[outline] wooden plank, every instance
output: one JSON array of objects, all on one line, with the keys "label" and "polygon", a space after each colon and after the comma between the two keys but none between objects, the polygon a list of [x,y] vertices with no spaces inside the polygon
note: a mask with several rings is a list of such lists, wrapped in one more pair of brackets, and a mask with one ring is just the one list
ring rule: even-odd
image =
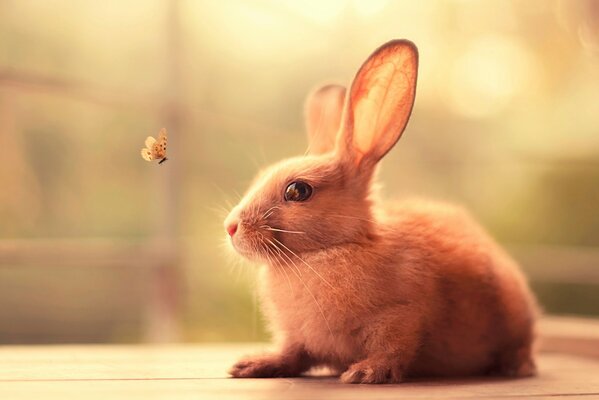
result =
[{"label": "wooden plank", "polygon": [[570,355],[558,354],[544,354],[539,358],[540,375],[534,378],[515,380],[483,378],[448,380],[425,380],[408,382],[400,385],[369,386],[365,385],[342,385],[333,377],[312,377],[288,379],[228,379],[226,369],[241,355],[265,350],[266,345],[244,345],[94,346],[66,346],[10,347],[0,348],[0,398],[89,399],[156,399],[160,398],[179,399],[313,399],[383,399],[406,398],[440,399],[544,397],[557,397],[562,396],[588,398],[599,395],[599,361]]},{"label": "wooden plank", "polygon": [[540,345],[541,352],[552,352],[565,353],[588,357],[594,357],[599,359],[599,321],[577,317],[546,317],[541,320],[539,324],[539,331],[541,332]]}]

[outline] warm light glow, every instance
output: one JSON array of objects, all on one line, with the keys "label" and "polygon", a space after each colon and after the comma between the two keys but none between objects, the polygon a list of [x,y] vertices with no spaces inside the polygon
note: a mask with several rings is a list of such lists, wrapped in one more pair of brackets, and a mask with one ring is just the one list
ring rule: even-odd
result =
[{"label": "warm light glow", "polygon": [[514,97],[522,93],[529,87],[534,86],[537,70],[535,60],[524,44],[506,36],[493,35],[482,37],[472,42],[456,60],[450,76],[449,88],[452,108],[461,115],[468,117],[482,117],[497,113],[504,109]]},{"label": "warm light glow", "polygon": [[344,0],[329,0],[325,1],[321,0],[310,0],[300,1],[286,0],[279,3],[290,10],[312,21],[320,23],[329,23],[337,18],[348,4],[348,2]]},{"label": "warm light glow", "polygon": [[354,9],[356,10],[358,14],[364,16],[369,17],[379,13],[389,4],[388,0],[353,0]]}]

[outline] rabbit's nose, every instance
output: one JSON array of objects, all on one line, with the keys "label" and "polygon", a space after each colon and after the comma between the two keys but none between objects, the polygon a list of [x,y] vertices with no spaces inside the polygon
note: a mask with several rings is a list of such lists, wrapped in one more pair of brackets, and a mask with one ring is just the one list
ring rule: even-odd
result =
[{"label": "rabbit's nose", "polygon": [[233,236],[236,232],[238,228],[238,223],[237,221],[233,221],[226,225],[226,230],[229,235],[229,236],[233,237]]},{"label": "rabbit's nose", "polygon": [[224,226],[226,231],[231,238],[238,230],[240,222],[240,214],[239,207],[234,207],[224,221]]},{"label": "rabbit's nose", "polygon": [[232,238],[237,231],[239,226],[240,221],[238,212],[235,208],[227,217],[224,222],[224,226],[226,231],[229,235]]}]

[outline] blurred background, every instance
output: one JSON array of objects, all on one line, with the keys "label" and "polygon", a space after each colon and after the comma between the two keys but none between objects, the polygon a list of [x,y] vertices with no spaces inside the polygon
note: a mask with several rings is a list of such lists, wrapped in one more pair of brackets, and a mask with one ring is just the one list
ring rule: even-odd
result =
[{"label": "blurred background", "polygon": [[[260,167],[290,155],[302,154],[306,146],[302,115],[304,95],[316,84],[329,81],[347,83],[372,50],[391,38],[410,38],[420,49],[419,87],[411,122],[399,145],[385,158],[381,175],[387,198],[410,195],[429,196],[466,205],[523,265],[546,312],[556,314],[599,315],[599,1],[494,0],[466,1],[311,0],[307,1],[251,0],[140,0],[136,1],[0,0],[0,18],[0,343],[187,341],[255,341],[267,338],[255,299],[253,266],[231,260],[224,245],[222,219]],[[160,166],[142,161],[139,152],[146,135],[156,135],[163,126],[169,130],[169,161]]]}]

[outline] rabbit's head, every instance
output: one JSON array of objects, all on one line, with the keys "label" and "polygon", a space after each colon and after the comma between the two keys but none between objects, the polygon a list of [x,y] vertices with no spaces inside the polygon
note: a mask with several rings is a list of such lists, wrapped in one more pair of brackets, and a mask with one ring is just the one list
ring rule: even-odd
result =
[{"label": "rabbit's head", "polygon": [[394,40],[378,48],[359,69],[348,92],[342,86],[328,85],[316,90],[308,98],[306,104],[306,122],[310,146],[305,156],[288,159],[271,166],[260,173],[238,205],[233,208],[225,221],[225,227],[236,250],[247,258],[264,261],[291,253],[297,254],[331,247],[344,243],[361,242],[377,233],[372,213],[370,196],[372,179],[378,162],[398,141],[408,121],[414,101],[417,77],[418,53],[413,43],[405,40]]}]

